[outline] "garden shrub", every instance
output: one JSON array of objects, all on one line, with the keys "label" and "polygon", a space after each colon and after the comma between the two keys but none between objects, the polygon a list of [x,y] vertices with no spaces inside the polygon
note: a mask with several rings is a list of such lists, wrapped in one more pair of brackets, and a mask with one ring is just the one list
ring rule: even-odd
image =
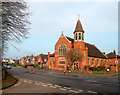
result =
[{"label": "garden shrub", "polygon": [[20,64],[18,64],[18,66],[23,66]]},{"label": "garden shrub", "polygon": [[18,65],[14,64],[12,65],[15,67]]},{"label": "garden shrub", "polygon": [[28,65],[26,65],[23,67],[27,68]]},{"label": "garden shrub", "polygon": [[35,65],[33,64],[28,65],[31,66],[35,67]]}]

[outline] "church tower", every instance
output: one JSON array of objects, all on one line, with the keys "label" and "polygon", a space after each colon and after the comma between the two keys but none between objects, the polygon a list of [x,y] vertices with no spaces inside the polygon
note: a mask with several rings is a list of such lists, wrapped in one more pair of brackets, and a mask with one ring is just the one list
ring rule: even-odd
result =
[{"label": "church tower", "polygon": [[74,33],[74,42],[83,42],[84,40],[84,32],[82,26],[80,22],[79,17],[78,18],[78,19]]},{"label": "church tower", "polygon": [[79,14],[78,16],[78,20],[76,25],[75,30],[73,33],[74,33],[74,47],[75,49],[80,48],[85,49],[84,35],[84,31],[81,23],[79,18]]}]

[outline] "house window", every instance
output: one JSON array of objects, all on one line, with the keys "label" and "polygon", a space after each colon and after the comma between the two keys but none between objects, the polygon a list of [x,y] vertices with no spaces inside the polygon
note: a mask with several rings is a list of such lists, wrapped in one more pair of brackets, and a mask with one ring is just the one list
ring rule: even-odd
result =
[{"label": "house window", "polygon": [[97,64],[98,65],[99,60],[97,59],[96,65]]},{"label": "house window", "polygon": [[81,40],[81,33],[79,33],[79,40]]},{"label": "house window", "polygon": [[59,61],[59,64],[64,65],[65,65],[65,61]]},{"label": "house window", "polygon": [[89,65],[89,57],[88,59],[88,67]]},{"label": "house window", "polygon": [[106,59],[105,61],[105,66],[106,64]]},{"label": "house window", "polygon": [[111,64],[110,67],[112,66]]},{"label": "house window", "polygon": [[92,65],[94,65],[94,59],[92,59]]},{"label": "house window", "polygon": [[112,59],[109,59],[110,62],[112,62]]},{"label": "house window", "polygon": [[77,32],[75,35],[75,39],[77,40]]},{"label": "house window", "polygon": [[63,56],[66,55],[66,46],[63,44],[61,44],[59,48],[59,56]]},{"label": "house window", "polygon": [[101,66],[103,64],[103,60],[101,60]]}]

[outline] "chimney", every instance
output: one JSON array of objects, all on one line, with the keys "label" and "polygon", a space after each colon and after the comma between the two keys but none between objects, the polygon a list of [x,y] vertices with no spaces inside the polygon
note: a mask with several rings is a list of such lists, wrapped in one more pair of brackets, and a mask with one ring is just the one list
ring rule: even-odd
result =
[{"label": "chimney", "polygon": [[48,60],[50,57],[50,52],[48,52]]},{"label": "chimney", "polygon": [[114,50],[113,49],[113,53],[116,54],[116,51]]}]

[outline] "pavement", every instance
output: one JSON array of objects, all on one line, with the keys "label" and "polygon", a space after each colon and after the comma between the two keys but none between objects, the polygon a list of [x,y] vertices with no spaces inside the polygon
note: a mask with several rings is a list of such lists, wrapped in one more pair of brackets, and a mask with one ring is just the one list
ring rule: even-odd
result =
[{"label": "pavement", "polygon": [[[63,73],[57,72],[48,71],[40,70],[34,70],[34,74],[26,73],[27,69],[17,68],[13,68],[10,70],[7,71],[14,76],[15,76],[22,80],[22,83],[18,86],[9,90],[5,91],[2,92],[5,93],[118,93],[118,83],[116,81],[118,80],[116,76],[118,76],[115,74],[111,74],[104,76],[106,75],[100,75],[82,74],[73,74],[73,73],[69,75],[69,74],[64,75]],[[99,81],[98,79],[99,77]]]}]

